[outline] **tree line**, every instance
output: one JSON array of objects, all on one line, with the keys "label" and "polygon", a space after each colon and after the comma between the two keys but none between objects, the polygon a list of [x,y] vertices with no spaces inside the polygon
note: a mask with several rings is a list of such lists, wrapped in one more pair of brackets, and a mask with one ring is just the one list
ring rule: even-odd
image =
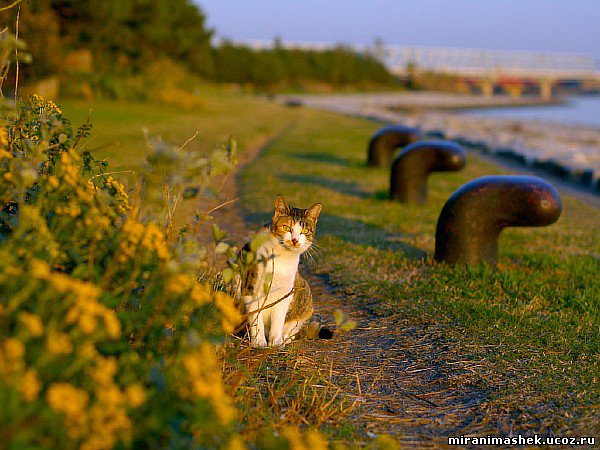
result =
[{"label": "tree line", "polygon": [[325,51],[319,51],[283,48],[276,41],[272,49],[256,50],[229,42],[214,47],[210,44],[213,33],[206,25],[206,17],[200,8],[190,0],[28,0],[20,3],[17,7],[0,13],[0,21],[8,27],[7,32],[15,32],[18,16],[19,37],[25,41],[35,63],[22,68],[24,76],[32,80],[70,71],[65,65],[65,56],[78,50],[88,50],[93,58],[93,70],[97,73],[128,75],[143,73],[144,69],[158,59],[170,59],[186,67],[189,72],[207,80],[230,83],[250,83],[258,86],[277,85],[294,86],[307,80],[338,85],[363,83],[388,84],[393,82],[393,77],[379,60],[370,54],[361,54],[341,45]]},{"label": "tree line", "polygon": [[300,84],[304,81],[315,81],[338,85],[363,83],[388,84],[393,82],[393,78],[382,63],[368,53],[357,53],[345,46],[339,45],[331,49],[321,51],[283,48],[275,40],[273,49],[254,50],[242,45],[236,45],[230,42],[225,42],[212,50],[214,64],[213,76],[216,81],[225,82],[250,83],[258,85],[268,85],[282,83],[293,86]]}]

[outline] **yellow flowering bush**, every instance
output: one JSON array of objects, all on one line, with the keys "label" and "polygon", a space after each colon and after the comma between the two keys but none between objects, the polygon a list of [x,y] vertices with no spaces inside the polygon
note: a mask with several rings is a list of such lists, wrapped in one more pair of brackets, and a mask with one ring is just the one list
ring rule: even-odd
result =
[{"label": "yellow flowering bush", "polygon": [[[246,448],[241,403],[222,379],[226,359],[235,358],[235,345],[223,346],[242,318],[231,297],[216,287],[227,278],[212,267],[208,253],[191,233],[205,217],[199,212],[193,225],[175,230],[172,219],[178,203],[210,191],[212,178],[226,173],[236,161],[234,140],[207,155],[189,154],[159,141],[150,145],[147,164],[139,170],[141,177],[131,191],[105,171],[108,165],[93,158],[83,145],[92,125],[86,124],[74,130],[57,105],[36,96],[19,105],[15,113],[0,120],[0,441],[9,448],[71,449],[182,448]],[[289,427],[265,432],[265,446],[275,448],[328,448],[318,430],[304,433]],[[224,243],[225,233],[213,224],[215,249],[233,259],[236,250]]]},{"label": "yellow flowering bush", "polygon": [[[96,160],[81,146],[91,126],[85,125],[74,131],[57,106],[37,96],[19,106],[17,113],[0,124],[0,439],[12,448],[83,449],[139,448],[221,448],[233,443],[244,448],[236,431],[237,411],[223,384],[217,348],[240,318],[229,297],[198,278],[199,261],[188,258],[195,247],[183,238],[169,240],[165,234],[169,209],[178,191],[171,186],[181,186],[189,180],[172,178],[162,148],[150,155],[142,189],[132,194],[117,180],[105,173],[105,164]],[[141,202],[158,203],[168,213],[159,213]],[[206,168],[215,170],[210,157],[206,158]],[[228,162],[219,156],[219,165]]]}]

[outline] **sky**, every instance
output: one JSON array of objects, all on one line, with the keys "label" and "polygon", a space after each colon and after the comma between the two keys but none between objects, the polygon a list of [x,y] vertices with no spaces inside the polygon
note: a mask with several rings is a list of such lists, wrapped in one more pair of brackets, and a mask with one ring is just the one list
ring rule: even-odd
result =
[{"label": "sky", "polygon": [[207,16],[208,25],[215,30],[217,36],[241,41],[250,40],[271,40],[278,36],[284,41],[357,44],[371,44],[378,38],[388,45],[404,45],[555,52],[579,53],[591,56],[600,64],[600,0],[195,0]]}]

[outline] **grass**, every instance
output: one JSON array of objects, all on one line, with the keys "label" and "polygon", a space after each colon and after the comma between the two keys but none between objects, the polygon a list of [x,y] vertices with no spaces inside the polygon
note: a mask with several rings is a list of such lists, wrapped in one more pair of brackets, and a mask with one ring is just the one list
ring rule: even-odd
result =
[{"label": "grass", "polygon": [[324,211],[318,227],[319,244],[328,252],[316,271],[328,274],[332,282],[361,300],[363,306],[381,316],[396,314],[414,320],[427,316],[435,323],[443,324],[451,344],[462,350],[465,359],[482,361],[481,382],[490,394],[487,398],[489,411],[507,415],[514,421],[515,429],[591,430],[598,425],[600,316],[600,240],[596,231],[600,223],[600,210],[563,195],[564,211],[557,224],[544,228],[508,229],[501,234],[499,271],[493,271],[486,267],[454,268],[432,263],[436,221],[445,200],[460,185],[479,176],[503,173],[503,171],[470,155],[467,167],[462,172],[439,174],[430,177],[429,201],[423,206],[404,205],[386,200],[389,180],[389,171],[366,167],[366,144],[377,125],[358,119],[306,110],[293,129],[275,143],[245,172],[242,182],[243,201],[250,218],[267,218],[275,193],[286,194],[291,204],[305,207],[316,201],[324,202]]},{"label": "grass", "polygon": [[[389,171],[366,167],[366,142],[379,125],[367,121],[301,108],[289,109],[261,99],[225,93],[206,93],[205,105],[200,110],[186,111],[164,106],[94,102],[91,121],[94,125],[92,144],[97,155],[109,159],[113,170],[134,170],[144,161],[145,145],[141,127],[179,146],[199,130],[199,135],[187,147],[200,152],[235,134],[242,152],[287,129],[241,175],[242,204],[249,220],[261,224],[271,215],[274,194],[283,193],[291,204],[305,207],[319,200],[325,205],[316,234],[326,253],[313,270],[328,275],[330,282],[381,319],[394,314],[409,322],[429,321],[440,326],[456,358],[473,362],[470,367],[487,399],[480,407],[483,415],[508,418],[516,430],[565,432],[592,431],[598,426],[599,411],[600,247],[598,232],[600,211],[569,196],[563,196],[564,210],[559,222],[547,228],[506,229],[501,235],[499,271],[492,271],[485,267],[453,268],[432,263],[436,220],[446,199],[456,188],[475,177],[503,172],[496,167],[471,156],[463,172],[431,175],[429,200],[425,206],[404,205],[387,200]],[[266,404],[248,401],[256,391],[279,407],[262,413],[252,427],[280,420],[332,427],[322,416],[310,417],[300,404],[285,404],[302,395],[307,403],[318,394],[300,391],[304,379],[290,368],[299,382],[279,397],[278,391],[285,388],[285,369],[293,367],[293,352],[271,358],[271,367],[279,365],[278,378],[265,383],[268,364],[256,362],[244,377],[242,402],[249,413]],[[65,101],[61,104],[68,118],[84,123],[89,103]],[[342,421],[333,427],[352,437],[354,431],[350,423]],[[334,389],[325,397],[315,397],[325,405],[333,396]],[[283,414],[307,415],[304,420],[288,417]],[[326,375],[315,373],[321,382]]]},{"label": "grass", "polygon": [[112,101],[85,101],[65,100],[60,102],[63,113],[77,125],[85,122],[88,115],[93,126],[92,136],[88,146],[98,158],[105,158],[110,162],[112,170],[134,170],[144,161],[147,149],[144,133],[153,138],[159,137],[177,146],[181,146],[198,131],[197,135],[185,148],[203,152],[225,141],[232,133],[238,142],[241,151],[257,145],[266,137],[276,134],[294,119],[295,112],[268,101],[248,96],[242,96],[225,92],[206,93],[203,106],[197,109],[187,110],[168,105],[147,103],[128,103]]}]

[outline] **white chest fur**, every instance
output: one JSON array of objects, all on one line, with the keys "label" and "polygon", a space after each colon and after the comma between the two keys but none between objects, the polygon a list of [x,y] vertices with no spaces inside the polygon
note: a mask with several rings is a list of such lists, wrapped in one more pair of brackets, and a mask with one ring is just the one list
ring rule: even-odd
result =
[{"label": "white chest fur", "polygon": [[[297,252],[288,250],[273,239],[259,248],[256,253],[258,260],[258,274],[254,295],[243,298],[246,308],[250,315],[248,319],[250,326],[251,344],[262,348],[267,345],[267,335],[269,344],[273,346],[283,345],[284,341],[283,331],[286,317],[289,307],[293,300],[293,289],[301,252]],[[249,313],[256,310],[258,313]]]},{"label": "white chest fur", "polygon": [[[257,256],[265,262],[259,265],[259,294],[263,294],[266,286],[268,292],[268,304],[278,300],[288,294],[293,288],[299,262],[300,254],[286,250],[277,244],[273,245],[269,243],[264,246],[257,252]],[[292,295],[287,298],[280,303],[290,303],[285,300],[291,300]]]}]

